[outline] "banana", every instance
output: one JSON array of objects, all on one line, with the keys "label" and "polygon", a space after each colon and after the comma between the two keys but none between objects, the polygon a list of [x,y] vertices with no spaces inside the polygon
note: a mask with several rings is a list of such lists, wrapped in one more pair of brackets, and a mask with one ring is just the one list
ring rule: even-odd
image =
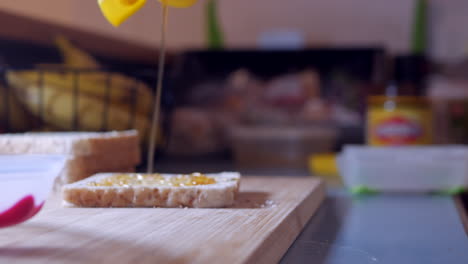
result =
[{"label": "banana", "polygon": [[[0,84],[0,119],[4,122],[8,121],[8,125],[9,131],[14,132],[23,132],[32,129],[34,129],[37,124],[35,117],[28,112],[25,108],[18,100],[14,94],[13,91],[9,90],[7,92],[7,88]],[[5,109],[4,99],[8,99],[8,105],[7,103],[8,110]]]},{"label": "banana", "polygon": [[[73,73],[68,72],[64,73],[44,71],[43,75],[42,84],[46,86],[53,86],[61,90],[74,92],[75,88],[75,81],[78,81],[79,94],[85,94],[100,99],[104,104],[108,98],[111,103],[132,105],[134,102],[136,106],[136,112],[145,115],[151,114],[153,103],[153,95],[147,86],[143,83],[121,75],[111,73],[110,77],[104,74],[98,73],[82,73],[77,76]],[[11,71],[6,74],[9,81],[21,80],[29,86],[33,85],[40,85],[39,75],[38,71]],[[108,95],[107,85],[111,86]]]},{"label": "banana", "polygon": [[[150,121],[148,117],[140,114],[134,115],[134,124],[130,127],[130,122],[132,119],[132,114],[125,105],[118,104],[113,101],[106,106],[101,99],[84,94],[78,97],[76,109],[74,103],[75,95],[72,90],[62,89],[49,85],[43,85],[41,88],[34,83],[32,84],[20,78],[12,78],[11,75],[7,75],[8,80],[20,102],[24,104],[29,111],[36,116],[42,119],[47,123],[60,129],[66,130],[75,129],[74,125],[76,117],[77,125],[79,130],[99,131],[103,128],[104,116],[104,112],[107,108],[107,130],[116,130],[137,129],[144,143],[146,141],[148,132],[150,127]],[[44,107],[42,116],[39,110],[41,105]]]},{"label": "banana", "polygon": [[55,44],[61,53],[64,63],[68,67],[74,68],[93,69],[98,69],[102,68],[99,62],[89,54],[75,46],[66,38],[62,36],[58,36],[55,40]]},{"label": "banana", "polygon": [[[153,107],[153,94],[151,90],[145,83],[121,74],[113,73],[110,79],[110,86],[112,90],[110,94],[110,101],[125,104],[131,104],[135,101],[137,105],[136,112],[146,115],[151,114]],[[89,54],[74,45],[67,39],[62,36],[57,36],[55,43],[62,55],[64,63],[63,65],[68,68],[97,70],[102,68],[98,61]],[[87,73],[80,73],[79,82],[80,92],[87,93],[98,97],[105,100],[107,96],[107,87],[109,79],[109,75],[101,72],[91,72]],[[45,77],[46,83],[50,81],[53,84],[62,87],[73,88],[74,84],[75,74],[69,72],[64,74],[49,72]],[[30,73],[35,76],[26,76],[30,79],[38,78],[36,73]]]},{"label": "banana", "polygon": [[[98,131],[104,128],[108,130],[119,130],[134,129],[138,130],[143,143],[147,143],[149,137],[150,121],[153,105],[153,94],[151,90],[145,83],[124,75],[114,73],[110,74],[91,70],[97,70],[102,67],[92,56],[72,45],[67,39],[60,37],[55,42],[64,59],[64,64],[54,65],[66,69],[62,71],[57,69],[51,70],[49,65],[43,69],[43,78],[41,83],[39,71],[7,71],[6,78],[19,102],[33,118],[41,118],[48,126],[61,130],[77,129],[81,130]],[[66,68],[83,69],[89,69],[92,71],[76,73]],[[79,89],[78,94],[74,92],[77,84]],[[162,137],[157,141],[162,142]]]}]

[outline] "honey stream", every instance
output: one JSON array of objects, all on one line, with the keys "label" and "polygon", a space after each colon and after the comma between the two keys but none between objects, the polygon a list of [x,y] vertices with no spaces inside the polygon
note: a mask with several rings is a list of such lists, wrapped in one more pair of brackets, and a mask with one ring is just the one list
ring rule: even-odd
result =
[{"label": "honey stream", "polygon": [[165,61],[166,51],[166,37],[168,18],[168,6],[164,4],[162,6],[162,22],[160,44],[160,51],[158,67],[157,83],[155,99],[155,103],[150,133],[150,140],[147,159],[147,173],[153,173],[154,165],[154,161],[157,139],[160,132],[158,128],[160,113],[161,98],[163,82]]}]

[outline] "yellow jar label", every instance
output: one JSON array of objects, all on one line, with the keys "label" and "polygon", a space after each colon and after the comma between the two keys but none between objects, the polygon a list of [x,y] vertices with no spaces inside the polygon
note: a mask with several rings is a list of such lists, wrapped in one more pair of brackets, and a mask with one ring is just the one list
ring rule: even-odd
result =
[{"label": "yellow jar label", "polygon": [[413,145],[423,145],[432,143],[432,120],[430,110],[421,108],[409,108],[393,109],[389,110],[373,108],[368,113],[367,122],[367,139],[369,145],[380,146]]}]

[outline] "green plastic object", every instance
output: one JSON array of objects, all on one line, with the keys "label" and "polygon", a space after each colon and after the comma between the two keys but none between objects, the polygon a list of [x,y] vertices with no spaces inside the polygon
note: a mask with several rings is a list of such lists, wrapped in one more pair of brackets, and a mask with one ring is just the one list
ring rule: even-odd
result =
[{"label": "green plastic object", "polygon": [[[364,185],[358,185],[360,186],[355,186],[350,188],[350,192],[354,195],[375,195],[381,193],[377,190]],[[465,192],[468,191],[467,187],[461,186],[457,186],[455,187],[437,191],[431,193],[437,195],[442,195],[447,196],[445,195],[451,196],[460,194]]]},{"label": "green plastic object", "polygon": [[218,6],[218,0],[208,0],[206,7],[206,31],[208,48],[213,49],[222,49],[224,46],[224,39],[222,30],[219,19],[217,14]]},{"label": "green plastic object", "polygon": [[427,0],[416,0],[416,3],[414,13],[414,18],[412,31],[411,48],[414,54],[422,55],[426,52],[427,44]]},{"label": "green plastic object", "polygon": [[444,190],[440,190],[442,191],[437,192],[437,194],[442,195],[448,195],[452,196],[453,195],[457,195],[465,192],[468,190],[464,187],[462,186],[459,186],[451,188]]},{"label": "green plastic object", "polygon": [[380,192],[376,190],[363,185],[359,185],[361,186],[355,186],[350,188],[351,193],[357,195],[374,195],[379,193]]}]

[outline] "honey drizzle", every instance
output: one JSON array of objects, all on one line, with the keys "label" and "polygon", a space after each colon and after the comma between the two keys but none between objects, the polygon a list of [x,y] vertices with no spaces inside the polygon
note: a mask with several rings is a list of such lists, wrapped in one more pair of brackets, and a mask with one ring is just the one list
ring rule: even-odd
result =
[{"label": "honey drizzle", "polygon": [[162,3],[162,17],[161,38],[160,42],[161,50],[159,58],[159,66],[158,71],[156,92],[155,99],[155,103],[150,133],[150,142],[147,159],[148,166],[147,171],[149,174],[153,173],[154,166],[154,162],[156,143],[158,136],[158,127],[160,111],[161,97],[163,81],[165,61],[166,49],[166,37],[168,18],[168,6]]},{"label": "honey drizzle", "polygon": [[102,179],[99,181],[90,182],[86,185],[95,187],[102,186],[107,187],[116,186],[120,187],[141,186],[163,186],[174,187],[193,186],[215,184],[216,180],[203,174],[197,173],[187,175],[169,176],[164,177],[160,174],[116,174]]}]

